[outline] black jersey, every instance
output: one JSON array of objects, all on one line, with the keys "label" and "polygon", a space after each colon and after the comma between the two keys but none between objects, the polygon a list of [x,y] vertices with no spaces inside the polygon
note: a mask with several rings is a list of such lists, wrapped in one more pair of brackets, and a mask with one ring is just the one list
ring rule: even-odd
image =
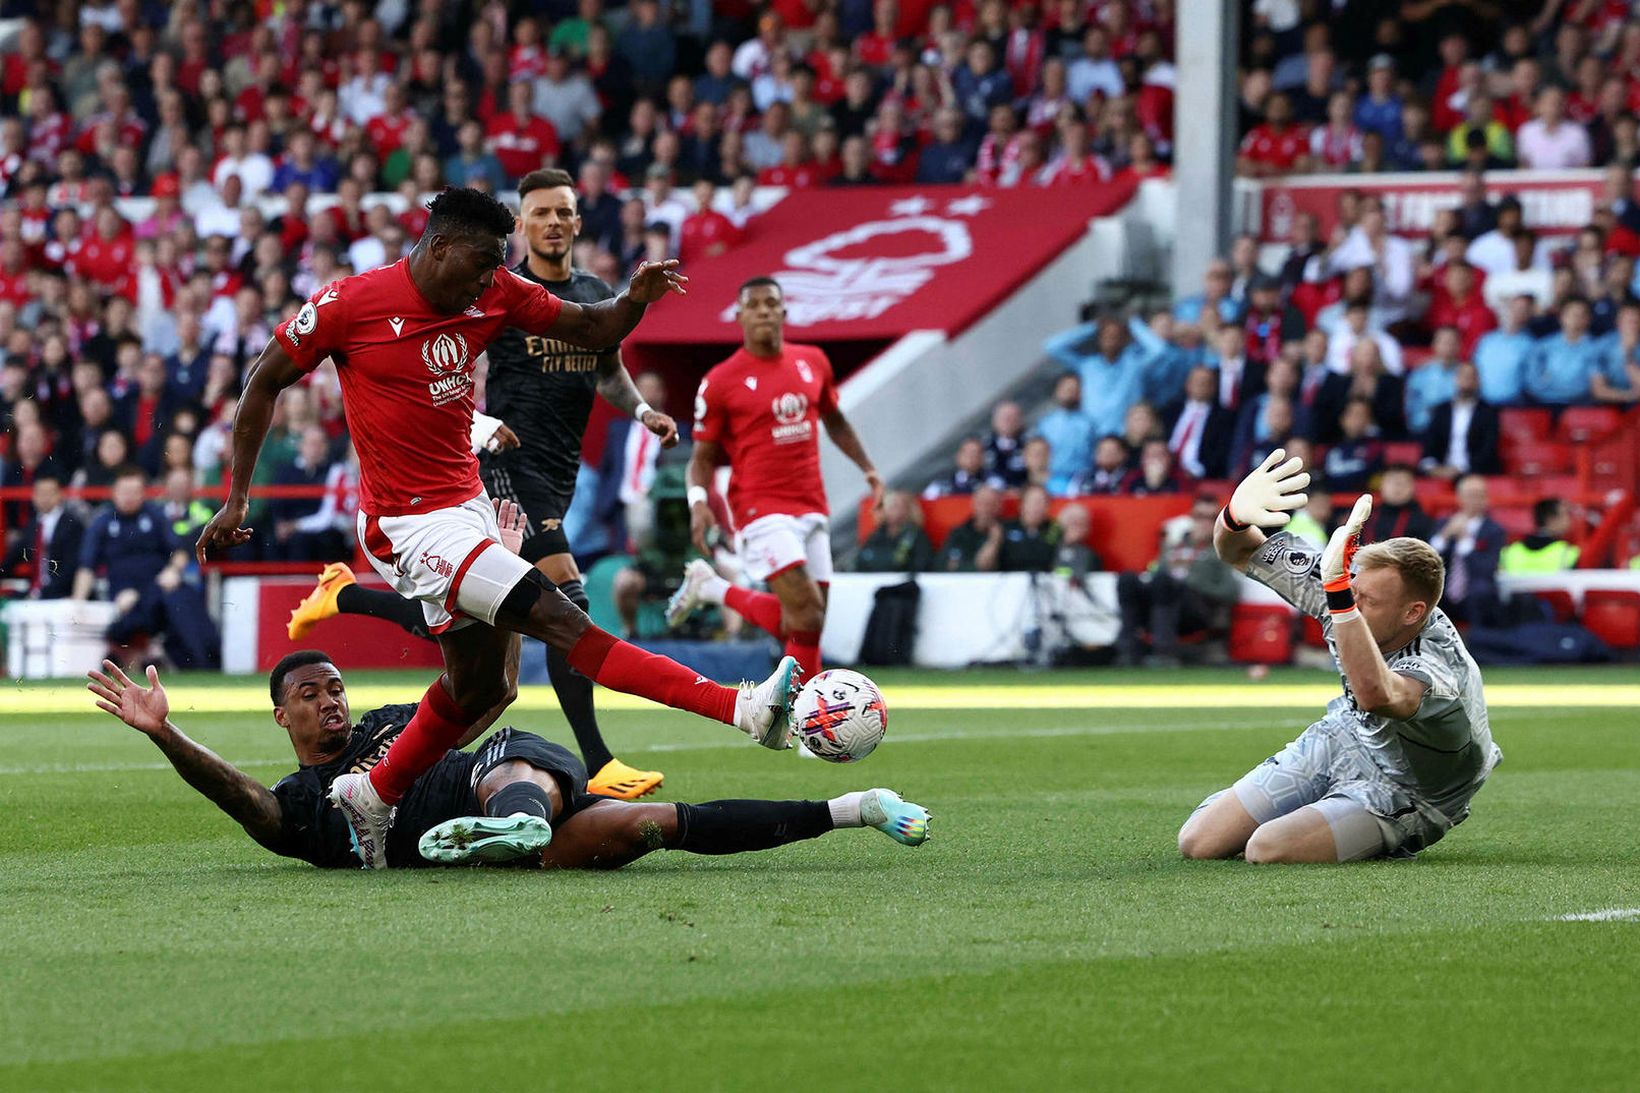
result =
[{"label": "black jersey", "polygon": [[[377,764],[417,710],[416,703],[385,706],[368,712],[354,727],[347,749],[333,761],[319,766],[304,766],[279,782],[271,789],[281,806],[282,828],[277,842],[266,845],[268,850],[326,868],[358,868],[361,862],[353,851],[348,823],[327,797],[333,779],[345,773],[367,771]],[[477,754],[452,750],[416,780],[400,804],[386,842],[388,865],[398,867],[430,865],[420,855],[416,845],[422,833],[445,820],[481,812],[472,786]]]},{"label": "black jersey", "polygon": [[[503,420],[519,437],[520,448],[504,453],[509,474],[540,479],[566,499],[573,491],[580,460],[582,439],[596,395],[599,363],[616,349],[590,350],[548,337],[507,328],[488,346],[487,413]],[[531,274],[526,261],[514,269],[520,276],[541,285],[561,299],[579,303],[595,303],[616,295],[605,282],[589,273],[574,269],[568,281],[546,281]]]}]

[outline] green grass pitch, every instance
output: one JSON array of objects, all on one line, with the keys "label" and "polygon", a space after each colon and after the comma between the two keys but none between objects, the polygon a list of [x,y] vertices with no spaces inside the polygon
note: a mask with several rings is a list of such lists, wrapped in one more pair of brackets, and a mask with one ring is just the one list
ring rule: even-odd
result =
[{"label": "green grass pitch", "polygon": [[[493,871],[323,872],[268,856],[178,779],[146,740],[101,714],[28,713],[49,687],[0,691],[0,1090],[475,1089],[1633,1089],[1640,1085],[1640,921],[1565,921],[1561,916],[1640,908],[1640,715],[1608,697],[1640,682],[1627,670],[1493,674],[1488,680],[1566,702],[1493,708],[1493,729],[1507,759],[1477,799],[1474,816],[1416,862],[1285,868],[1181,861],[1173,836],[1192,806],[1293,737],[1319,708],[1265,699],[1284,683],[1329,684],[1325,674],[1276,673],[1262,685],[1235,674],[879,674],[892,710],[887,743],[861,766],[841,767],[760,751],[724,729],[665,711],[610,710],[603,720],[619,755],[667,772],[666,798],[821,797],[886,784],[934,810],[934,839],[916,851],[858,830],[762,854],[720,858],[659,853],[620,873],[548,875]],[[195,684],[191,693],[241,695],[240,712],[175,714],[184,729],[270,783],[293,765],[252,681]],[[1117,693],[1123,709],[1033,703],[1033,694],[1066,684],[1149,686]],[[567,740],[558,713],[522,711],[513,723]],[[426,678],[373,676],[367,682],[414,697]],[[1213,708],[1176,708],[1202,686],[1228,687]],[[946,699],[895,707],[895,693],[911,688]]]}]

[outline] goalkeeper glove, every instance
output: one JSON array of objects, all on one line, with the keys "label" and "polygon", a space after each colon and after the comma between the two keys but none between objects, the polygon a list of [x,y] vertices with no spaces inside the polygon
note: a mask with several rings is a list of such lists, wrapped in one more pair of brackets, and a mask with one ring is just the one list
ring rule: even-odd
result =
[{"label": "goalkeeper glove", "polygon": [[1356,501],[1348,518],[1331,536],[1320,560],[1320,574],[1327,597],[1328,607],[1334,621],[1350,617],[1358,617],[1351,582],[1351,567],[1364,526],[1371,514],[1372,502],[1370,495],[1362,495]]},{"label": "goalkeeper glove", "polygon": [[1304,506],[1308,500],[1303,491],[1309,486],[1310,476],[1303,469],[1303,461],[1295,456],[1287,459],[1284,449],[1276,448],[1236,488],[1222,514],[1226,527],[1235,532],[1245,531],[1251,525],[1275,529],[1287,523],[1291,512]]}]

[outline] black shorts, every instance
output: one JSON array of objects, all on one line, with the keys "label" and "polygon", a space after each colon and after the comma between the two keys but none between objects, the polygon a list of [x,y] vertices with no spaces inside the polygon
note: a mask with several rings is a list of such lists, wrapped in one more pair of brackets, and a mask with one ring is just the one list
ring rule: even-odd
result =
[{"label": "black shorts", "polygon": [[481,479],[491,499],[512,501],[522,509],[531,524],[519,554],[532,565],[548,556],[570,553],[569,543],[562,529],[562,522],[573,497],[573,484],[568,488],[522,465],[511,452],[492,454],[481,462]]},{"label": "black shorts", "polygon": [[564,807],[556,822],[560,822],[600,798],[587,794],[588,773],[583,761],[567,748],[534,734],[505,726],[487,738],[479,750],[471,775],[471,786],[474,791],[483,779],[498,766],[511,761],[523,761],[535,768],[549,773],[559,785]]}]

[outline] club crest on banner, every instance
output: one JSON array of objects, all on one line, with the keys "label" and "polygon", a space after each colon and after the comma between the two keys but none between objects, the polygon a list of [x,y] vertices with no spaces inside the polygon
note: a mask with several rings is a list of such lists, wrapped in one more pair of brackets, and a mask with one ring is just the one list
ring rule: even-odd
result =
[{"label": "club crest on banner", "polygon": [[[864,222],[788,251],[783,258],[785,267],[772,274],[784,290],[787,319],[794,326],[875,318],[916,293],[934,277],[937,268],[966,261],[973,254],[973,240],[968,226],[962,219],[933,215],[914,215]],[[875,243],[888,252],[881,256],[840,257],[843,253],[872,250]],[[720,316],[725,323],[735,320],[735,305],[728,306]]]}]

